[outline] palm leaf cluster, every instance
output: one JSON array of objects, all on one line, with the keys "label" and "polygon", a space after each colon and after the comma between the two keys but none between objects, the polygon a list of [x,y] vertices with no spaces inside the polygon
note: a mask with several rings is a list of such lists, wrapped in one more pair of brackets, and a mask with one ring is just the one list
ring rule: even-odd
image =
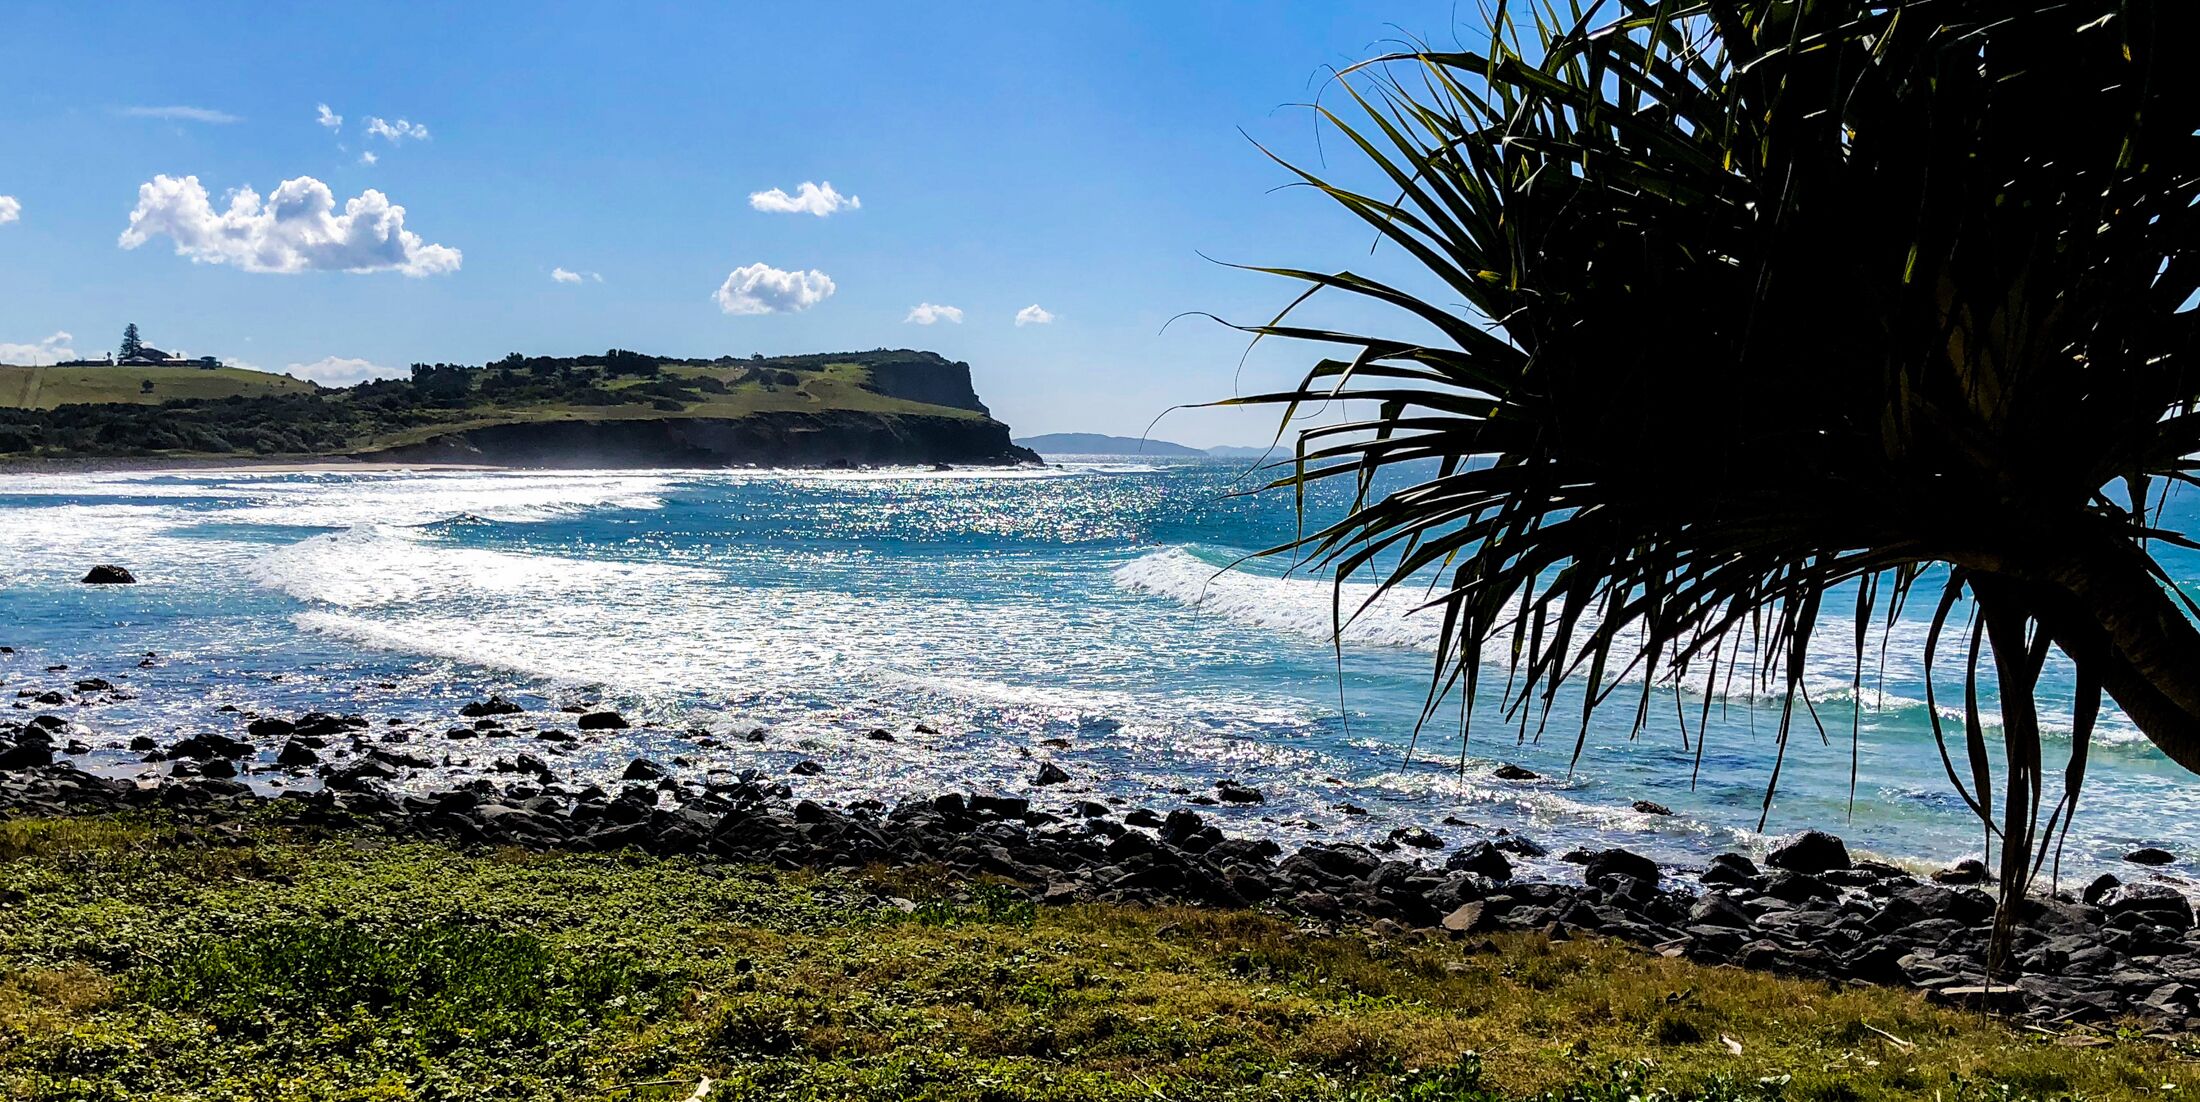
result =
[{"label": "palm leaf cluster", "polygon": [[[1915,598],[1935,609],[1926,665],[1948,679],[1931,702],[1949,778],[1999,841],[2004,888],[2021,892],[2074,807],[2104,690],[2174,761],[2200,771],[2200,633],[2148,548],[2186,537],[2154,527],[2163,493],[2196,475],[2200,253],[2200,69],[2191,53],[2197,6],[2178,0],[1615,0],[1497,8],[1482,52],[1415,49],[1348,70],[1317,109],[1375,181],[1358,189],[1292,169],[1370,226],[1441,295],[1356,273],[1261,268],[1307,284],[1292,309],[1248,331],[1332,348],[1294,388],[1230,401],[1281,406],[1297,447],[1270,486],[1300,494],[1335,479],[1352,488],[1349,512],[1280,548],[1383,591],[1425,586],[1445,625],[1428,710],[1496,686],[1484,651],[1496,639],[1505,709],[1541,730],[1566,683],[1582,689],[1575,754],[1593,711],[1619,695],[1641,730],[1656,682],[1712,697],[1728,690],[1738,666],[1778,702],[1780,746],[1818,720],[1803,664],[1829,617],[1847,618],[1858,689],[1874,638]],[[2078,696],[2062,800],[2043,808],[2044,752],[2033,690],[2051,646],[2075,662]],[[1400,310],[1417,336],[1396,339],[1295,324],[1301,303],[1327,290]],[[1998,799],[1979,683],[1998,688],[2002,766]],[[1364,416],[1310,426],[1301,417],[1341,401]],[[1962,731],[1939,731],[1941,708],[1960,682]]]}]

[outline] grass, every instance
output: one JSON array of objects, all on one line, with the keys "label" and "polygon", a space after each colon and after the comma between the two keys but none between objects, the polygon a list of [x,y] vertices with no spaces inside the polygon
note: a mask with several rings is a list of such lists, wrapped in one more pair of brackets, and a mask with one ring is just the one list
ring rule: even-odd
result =
[{"label": "grass", "polygon": [[[0,408],[49,409],[68,404],[118,403],[151,405],[171,400],[194,398],[204,399],[313,392],[317,386],[288,376],[237,368],[212,369],[159,367],[0,367]],[[155,386],[146,392],[141,385],[149,379]]]},{"label": "grass", "polygon": [[[707,1075],[714,1099],[1301,1099],[1352,1102],[1559,1098],[2150,1098],[2195,1075],[2190,1051],[2129,1037],[2071,1044],[1930,1006],[1906,992],[1831,987],[1659,958],[1612,944],[1518,936],[1473,943],[1336,936],[1252,913],[1106,907],[1041,909],[996,888],[961,889],[917,873],[878,879],[789,875],[646,857],[479,853],[353,838],[316,842],[263,830],[216,838],[139,821],[94,820],[0,825],[0,1096],[12,1099],[686,1099]],[[910,911],[884,897],[911,890],[925,897]]]}]

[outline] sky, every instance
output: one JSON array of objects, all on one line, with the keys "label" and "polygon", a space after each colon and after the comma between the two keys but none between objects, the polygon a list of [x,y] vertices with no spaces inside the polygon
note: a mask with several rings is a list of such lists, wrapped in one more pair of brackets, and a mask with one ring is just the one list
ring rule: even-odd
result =
[{"label": "sky", "polygon": [[[1248,340],[1195,312],[1263,322],[1297,293],[1295,285],[1229,263],[1369,271],[1373,233],[1261,152],[1347,175],[1358,166],[1303,105],[1325,91],[1331,70],[1394,48],[1407,35],[1450,46],[1468,18],[1449,0],[1203,2],[476,5],[20,5],[5,16],[9,63],[0,67],[0,363],[109,352],[131,321],[154,346],[342,384],[418,362],[480,363],[513,352],[566,355],[618,347],[680,357],[919,347],[972,363],[978,392],[1019,435],[1075,430],[1140,435],[1170,408],[1292,382],[1317,350]],[[1152,435],[1195,445],[1267,443],[1273,412],[1211,409],[1169,412]],[[1349,307],[1344,320],[1411,327]]]}]

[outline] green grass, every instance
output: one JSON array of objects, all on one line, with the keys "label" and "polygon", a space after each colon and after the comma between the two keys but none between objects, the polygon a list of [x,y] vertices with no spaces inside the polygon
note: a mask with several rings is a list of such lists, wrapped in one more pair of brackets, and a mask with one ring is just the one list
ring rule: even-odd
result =
[{"label": "green grass", "polygon": [[[109,367],[0,367],[0,408],[49,409],[62,405],[107,403],[152,404],[186,398],[216,399],[229,397],[312,392],[318,388],[313,383],[286,376],[237,368]],[[143,390],[142,383],[150,379],[155,385],[149,393]]]},{"label": "green grass", "polygon": [[[716,1081],[710,1099],[1055,1099],[1474,1100],[1539,1096],[1590,1099],[2142,1098],[2195,1077],[2190,1051],[2137,1039],[2044,1037],[1928,1005],[1909,993],[1832,987],[1674,961],[1616,945],[1516,936],[1489,942],[1382,940],[1312,931],[1260,914],[1093,906],[1043,910],[999,889],[964,890],[907,869],[884,880],[759,872],[685,860],[488,853],[351,838],[313,842],[263,830],[211,839],[142,822],[94,821],[0,826],[0,1096],[12,1099],[686,1099],[704,1075]],[[883,898],[904,891],[923,897],[912,912]]]}]

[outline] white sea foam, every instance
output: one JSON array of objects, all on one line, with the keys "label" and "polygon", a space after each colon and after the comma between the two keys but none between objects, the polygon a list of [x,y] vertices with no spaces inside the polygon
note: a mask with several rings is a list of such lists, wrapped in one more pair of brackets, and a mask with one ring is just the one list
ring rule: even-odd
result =
[{"label": "white sea foam", "polygon": [[1325,640],[1331,637],[1339,614],[1350,618],[1340,635],[1344,643],[1434,649],[1441,635],[1441,613],[1435,610],[1413,613],[1414,601],[1406,592],[1392,591],[1362,610],[1375,588],[1370,584],[1346,583],[1340,604],[1332,604],[1332,584],[1319,579],[1270,577],[1223,570],[1178,547],[1145,555],[1115,570],[1115,583],[1128,590],[1161,596],[1246,625]]},{"label": "white sea foam", "polygon": [[491,595],[524,595],[551,599],[570,594],[595,592],[607,586],[676,584],[708,577],[710,572],[691,567],[602,561],[441,546],[418,531],[375,524],[310,538],[272,551],[251,568],[255,581],[300,599],[351,608],[430,602],[461,602]]}]

